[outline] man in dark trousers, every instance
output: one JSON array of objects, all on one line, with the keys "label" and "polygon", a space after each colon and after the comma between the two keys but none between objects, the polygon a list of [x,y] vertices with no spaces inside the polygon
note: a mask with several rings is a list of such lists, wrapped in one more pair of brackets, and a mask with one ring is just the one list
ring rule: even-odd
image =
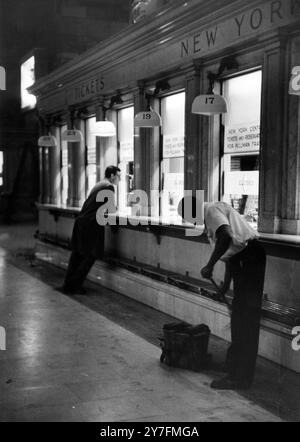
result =
[{"label": "man in dark trousers", "polygon": [[241,215],[228,204],[221,202],[205,203],[204,212],[205,225],[209,241],[213,245],[214,250],[207,265],[201,271],[202,276],[207,279],[212,279],[215,264],[220,260],[226,262],[225,280],[220,289],[220,295],[225,295],[228,290],[233,279],[234,296],[232,306],[231,332],[232,338],[232,343],[227,355],[226,364],[226,370],[228,374],[225,378],[213,382],[211,387],[215,389],[246,389],[251,386],[254,378],[259,341],[261,311],[266,263],[266,255],[264,249],[258,240],[258,235]]},{"label": "man in dark trousers", "polygon": [[71,294],[84,294],[85,292],[82,285],[88,274],[96,259],[102,259],[104,254],[105,228],[97,223],[96,215],[100,208],[104,205],[105,201],[101,202],[97,202],[97,196],[100,191],[109,191],[114,192],[114,186],[118,185],[120,180],[120,169],[115,166],[109,166],[105,172],[105,179],[97,184],[92,190],[84,204],[80,213],[75,222],[71,243],[72,254],[71,255],[63,288],[64,293]]}]

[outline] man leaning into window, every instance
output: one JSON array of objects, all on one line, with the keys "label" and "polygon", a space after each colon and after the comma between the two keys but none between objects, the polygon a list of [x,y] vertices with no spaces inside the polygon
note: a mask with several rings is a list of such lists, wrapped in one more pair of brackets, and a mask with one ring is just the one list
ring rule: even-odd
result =
[{"label": "man leaning into window", "polygon": [[220,289],[220,295],[225,295],[230,287],[231,280],[233,279],[234,296],[232,304],[232,314],[231,327],[232,343],[227,355],[226,365],[227,377],[213,382],[211,387],[217,389],[246,389],[250,387],[253,381],[258,350],[262,301],[265,275],[266,261],[265,251],[259,242],[257,234],[240,214],[227,203],[216,202],[214,203],[205,203],[204,210],[204,217],[208,238],[214,249],[208,263],[201,271],[202,276],[207,279],[211,279],[215,265],[220,259],[226,263],[225,281]]},{"label": "man leaning into window", "polygon": [[109,166],[105,172],[105,179],[95,185],[84,204],[80,213],[75,222],[72,236],[71,245],[72,252],[64,284],[62,291],[68,294],[84,294],[85,290],[82,285],[88,274],[96,259],[102,259],[104,254],[105,227],[98,224],[96,216],[100,208],[104,205],[105,201],[101,202],[97,202],[97,195],[102,191],[109,191],[114,192],[114,186],[118,185],[120,180],[120,169],[115,166]]}]

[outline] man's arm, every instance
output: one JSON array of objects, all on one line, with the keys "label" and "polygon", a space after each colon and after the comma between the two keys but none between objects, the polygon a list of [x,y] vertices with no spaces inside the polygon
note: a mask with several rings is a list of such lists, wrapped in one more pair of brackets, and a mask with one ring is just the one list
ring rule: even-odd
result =
[{"label": "man's arm", "polygon": [[209,279],[212,277],[213,271],[215,265],[226,252],[228,249],[232,240],[232,233],[231,229],[229,225],[223,225],[219,227],[216,233],[216,239],[217,239],[216,243],[215,248],[207,265],[201,270],[201,274],[205,279]]}]

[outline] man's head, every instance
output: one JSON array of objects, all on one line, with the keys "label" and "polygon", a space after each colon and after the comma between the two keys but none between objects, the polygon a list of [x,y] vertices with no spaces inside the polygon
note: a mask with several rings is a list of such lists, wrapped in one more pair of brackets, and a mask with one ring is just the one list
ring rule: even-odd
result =
[{"label": "man's head", "polygon": [[118,167],[114,166],[110,166],[106,168],[105,174],[105,178],[109,180],[113,185],[117,185],[119,182],[121,177],[120,172],[121,174],[121,170]]}]

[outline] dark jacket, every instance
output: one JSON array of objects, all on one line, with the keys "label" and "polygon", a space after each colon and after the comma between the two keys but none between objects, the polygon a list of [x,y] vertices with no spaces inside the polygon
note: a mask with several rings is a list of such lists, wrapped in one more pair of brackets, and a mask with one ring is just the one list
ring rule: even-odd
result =
[{"label": "dark jacket", "polygon": [[96,216],[98,210],[104,203],[97,202],[96,199],[98,192],[102,190],[109,190],[114,192],[114,186],[105,181],[100,181],[92,190],[75,222],[71,242],[71,249],[82,255],[94,257],[96,259],[102,259],[104,254],[105,240],[105,227],[101,226],[97,223]]}]

